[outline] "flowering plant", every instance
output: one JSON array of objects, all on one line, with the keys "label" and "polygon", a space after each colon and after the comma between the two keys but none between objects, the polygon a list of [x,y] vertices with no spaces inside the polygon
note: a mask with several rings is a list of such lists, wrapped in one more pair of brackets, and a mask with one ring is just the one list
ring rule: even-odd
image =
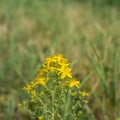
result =
[{"label": "flowering plant", "polygon": [[58,55],[46,58],[44,63],[41,65],[41,69],[39,70],[35,80],[25,86],[24,89],[27,93],[28,95],[28,99],[19,104],[19,109],[25,110],[25,111],[29,113],[34,120],[79,120],[80,118],[80,114],[82,111],[83,106],[89,101],[86,100],[86,96],[88,96],[88,93],[84,91],[81,91],[80,81],[72,77],[72,72],[69,64],[67,60],[60,54],[58,54]]}]

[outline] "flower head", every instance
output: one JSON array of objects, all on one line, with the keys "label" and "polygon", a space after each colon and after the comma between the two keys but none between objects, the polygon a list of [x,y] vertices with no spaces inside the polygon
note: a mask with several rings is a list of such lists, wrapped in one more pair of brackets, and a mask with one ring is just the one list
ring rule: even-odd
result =
[{"label": "flower head", "polygon": [[36,79],[38,81],[35,83],[43,85],[44,87],[46,83],[45,80],[45,78],[40,77]]},{"label": "flower head", "polygon": [[59,73],[61,76],[60,75],[61,79],[62,79],[66,77],[71,78],[72,78],[71,69],[67,67],[62,66],[62,67],[58,69]]},{"label": "flower head", "polygon": [[23,88],[23,89],[27,91],[29,94],[32,88],[32,86],[28,84]]},{"label": "flower head", "polygon": [[71,88],[75,87],[79,88],[80,86],[80,81],[76,80],[77,79],[72,79],[70,82],[69,87]]},{"label": "flower head", "polygon": [[84,97],[89,95],[89,93],[85,91],[80,91],[79,94]]}]

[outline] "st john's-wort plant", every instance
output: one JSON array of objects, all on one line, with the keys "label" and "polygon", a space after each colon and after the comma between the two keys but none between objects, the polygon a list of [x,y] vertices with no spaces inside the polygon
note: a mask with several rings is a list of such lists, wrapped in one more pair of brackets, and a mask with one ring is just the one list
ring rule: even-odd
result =
[{"label": "st john's-wort plant", "polygon": [[87,99],[86,98],[88,95],[88,93],[84,91],[81,90],[81,88],[80,81],[74,78],[73,79],[72,73],[72,69],[71,71],[70,65],[66,59],[60,54],[50,57],[47,57],[44,62],[41,66],[40,70],[39,70],[35,80],[25,86],[24,89],[26,92],[28,96],[20,105],[19,103],[19,109],[22,110],[23,110],[29,114],[33,120],[80,120],[80,115],[82,112],[84,105],[88,103]]}]

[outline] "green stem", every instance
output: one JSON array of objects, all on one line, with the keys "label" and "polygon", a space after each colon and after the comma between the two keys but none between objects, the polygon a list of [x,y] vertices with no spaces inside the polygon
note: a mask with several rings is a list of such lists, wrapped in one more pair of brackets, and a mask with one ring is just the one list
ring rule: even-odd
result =
[{"label": "green stem", "polygon": [[52,92],[52,120],[54,120],[55,116],[54,117],[55,113],[54,115],[55,110],[54,105],[54,92]]},{"label": "green stem", "polygon": [[65,97],[66,101],[65,99],[66,103],[65,104],[65,108],[64,119],[62,120],[67,120],[67,117],[69,113],[69,109],[71,102],[71,91],[69,89],[67,96]]}]

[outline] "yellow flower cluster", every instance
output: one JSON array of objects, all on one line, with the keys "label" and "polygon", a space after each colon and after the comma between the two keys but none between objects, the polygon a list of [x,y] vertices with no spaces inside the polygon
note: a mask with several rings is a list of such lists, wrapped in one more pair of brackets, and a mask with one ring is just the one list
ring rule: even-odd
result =
[{"label": "yellow flower cluster", "polygon": [[88,92],[84,91],[80,91],[79,94],[84,97],[84,96],[88,96],[90,94]]},{"label": "yellow flower cluster", "polygon": [[[24,89],[29,95],[29,97],[27,101],[25,101],[21,104],[19,104],[19,107],[24,108],[29,111],[33,110],[32,111],[31,115],[33,115],[33,118],[40,120],[46,119],[46,115],[47,115],[47,119],[52,117],[53,118],[57,118],[54,113],[57,113],[58,116],[59,114],[61,118],[66,119],[66,114],[70,115],[75,116],[75,119],[79,118],[78,112],[81,113],[81,108],[82,108],[84,104],[88,103],[89,102],[85,99],[88,95],[88,93],[84,91],[81,91],[80,82],[80,81],[74,78],[73,79],[72,73],[72,69],[71,71],[70,65],[66,59],[60,54],[50,57],[47,57],[41,67],[35,79],[31,83],[26,85],[24,88]],[[68,105],[67,103],[66,105],[67,101],[71,102]],[[65,112],[62,115],[61,110]],[[69,112],[68,110],[70,110],[70,114]],[[77,109],[80,108],[79,110]]]},{"label": "yellow flower cluster", "polygon": [[80,82],[78,80],[74,79],[73,78],[70,82],[70,83],[69,87],[73,88],[71,87],[77,87],[77,89],[80,85]]},{"label": "yellow flower cluster", "polygon": [[70,65],[66,62],[68,61],[64,58],[63,57],[61,54],[58,54],[58,55],[51,57],[46,58],[45,61],[45,62],[42,66],[42,70],[40,70],[39,76],[41,76],[41,75],[46,73],[49,77],[49,73],[54,72],[58,74],[59,76],[60,74],[60,78],[63,79],[67,77],[70,78],[72,78],[71,72],[71,68],[67,67]]},{"label": "yellow flower cluster", "polygon": [[23,88],[28,92],[30,92],[32,88],[33,88],[38,85],[40,85],[45,86],[50,79],[50,78],[52,75],[56,75],[57,79],[60,80],[64,80],[62,84],[61,83],[61,87],[64,83],[65,86],[67,82],[67,86],[71,88],[76,87],[78,88],[80,85],[80,81],[77,80],[73,78],[72,77],[71,67],[70,69],[69,64],[67,60],[68,59],[66,59],[60,54],[58,54],[58,55],[50,57],[48,57],[46,58],[44,63],[42,64],[41,68],[38,73],[36,79],[36,81],[31,83],[32,84],[29,84],[25,87]]}]

